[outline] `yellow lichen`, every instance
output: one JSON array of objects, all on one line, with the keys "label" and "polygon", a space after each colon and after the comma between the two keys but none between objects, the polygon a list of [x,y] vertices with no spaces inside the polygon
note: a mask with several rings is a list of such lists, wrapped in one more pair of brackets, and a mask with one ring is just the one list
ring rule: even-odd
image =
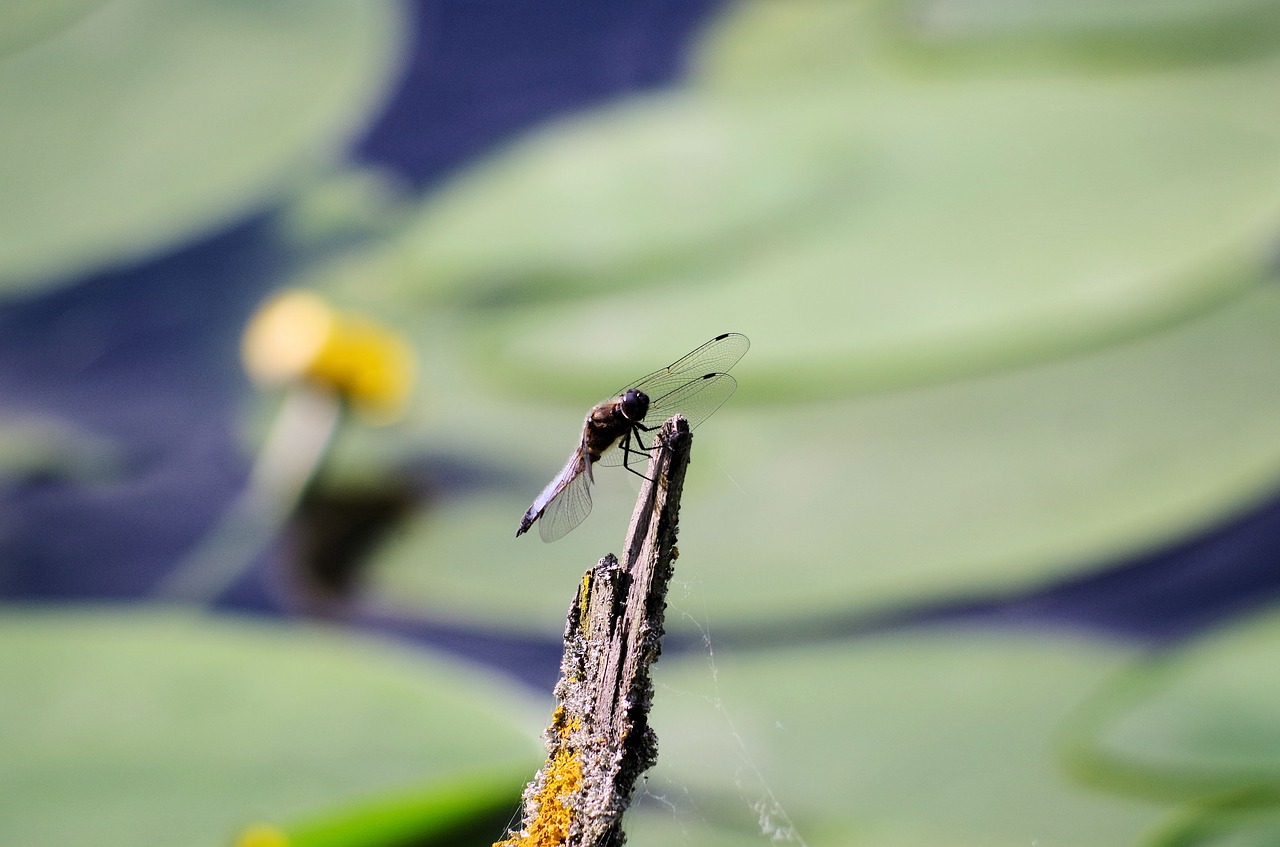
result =
[{"label": "yellow lichen", "polygon": [[587,570],[584,575],[581,582],[579,592],[579,614],[578,627],[580,631],[585,631],[588,624],[590,608],[590,595],[593,579],[593,571]]},{"label": "yellow lichen", "polygon": [[[574,733],[578,731],[582,728],[582,717],[576,716],[566,724],[561,725],[559,733],[562,740],[566,740]],[[559,712],[564,707],[558,707]]]},{"label": "yellow lichen", "polygon": [[530,802],[537,809],[533,820],[527,822],[521,833],[517,836],[495,843],[494,847],[556,847],[565,843],[573,820],[573,799],[582,789],[582,763],[575,751],[561,748],[555,751],[544,768],[540,788]]}]

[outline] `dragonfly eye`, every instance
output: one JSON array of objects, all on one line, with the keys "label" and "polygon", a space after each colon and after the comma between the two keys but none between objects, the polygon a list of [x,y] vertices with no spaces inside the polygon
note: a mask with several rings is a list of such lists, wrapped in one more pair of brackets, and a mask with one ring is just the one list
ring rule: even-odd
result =
[{"label": "dragonfly eye", "polygon": [[623,415],[629,422],[641,422],[647,414],[650,403],[648,395],[641,391],[633,388],[626,391],[623,395],[619,404]]}]

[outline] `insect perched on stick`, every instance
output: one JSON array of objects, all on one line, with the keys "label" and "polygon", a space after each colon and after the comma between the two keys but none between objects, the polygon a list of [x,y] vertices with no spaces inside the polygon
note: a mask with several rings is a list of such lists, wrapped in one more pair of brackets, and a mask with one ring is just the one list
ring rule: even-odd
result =
[{"label": "insect perched on stick", "polygon": [[637,475],[644,475],[631,464],[646,461],[652,445],[645,443],[644,434],[657,429],[662,421],[677,413],[686,417],[691,429],[710,417],[736,390],[736,380],[726,372],[749,350],[749,340],[739,333],[726,333],[715,337],[668,366],[639,379],[610,398],[595,405],[586,417],[580,440],[560,473],[545,487],[522,517],[516,536],[522,535],[540,518],[540,534],[545,543],[557,540],[579,525],[591,511],[590,485],[593,481],[592,467],[597,463],[607,466],[623,466]]}]

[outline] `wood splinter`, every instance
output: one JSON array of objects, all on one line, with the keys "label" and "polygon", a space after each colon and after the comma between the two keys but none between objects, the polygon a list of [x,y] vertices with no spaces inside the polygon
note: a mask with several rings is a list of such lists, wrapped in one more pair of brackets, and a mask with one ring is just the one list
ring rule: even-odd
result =
[{"label": "wood splinter", "polygon": [[494,847],[617,847],[626,841],[621,822],[639,776],[657,761],[657,738],[647,721],[653,694],[649,669],[660,653],[667,591],[673,569],[680,497],[692,442],[687,420],[678,414],[661,426],[627,535],[623,563],[610,553],[585,574],[568,613],[560,678],[554,690],[558,705],[545,735],[548,752],[546,763],[524,790],[521,829]]}]

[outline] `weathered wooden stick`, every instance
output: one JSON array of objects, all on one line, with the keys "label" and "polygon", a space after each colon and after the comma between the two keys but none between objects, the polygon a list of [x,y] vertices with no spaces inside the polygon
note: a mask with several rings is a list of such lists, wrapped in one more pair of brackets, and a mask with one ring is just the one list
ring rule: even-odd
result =
[{"label": "weathered wooden stick", "polygon": [[554,691],[558,704],[546,734],[548,760],[523,792],[524,813],[520,831],[494,847],[618,847],[626,842],[620,819],[631,800],[637,777],[657,761],[657,738],[647,722],[653,691],[648,669],[660,654],[667,591],[675,552],[680,495],[689,458],[691,436],[687,421],[679,414],[662,424],[630,525],[622,565],[611,553],[585,574],[568,614],[560,678]]}]

